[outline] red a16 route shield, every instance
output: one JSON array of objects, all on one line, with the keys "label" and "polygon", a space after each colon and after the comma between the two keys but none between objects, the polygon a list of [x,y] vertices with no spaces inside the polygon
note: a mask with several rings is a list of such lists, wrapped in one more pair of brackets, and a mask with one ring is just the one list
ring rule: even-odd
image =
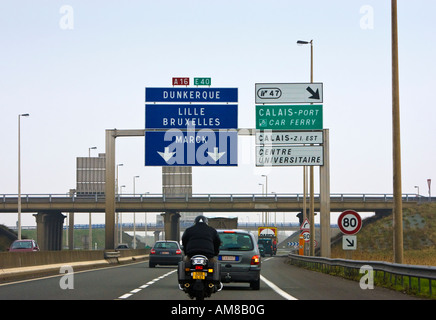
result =
[{"label": "red a16 route shield", "polygon": [[362,226],[362,221],[360,215],[356,212],[352,210],[349,210],[342,212],[338,219],[338,226],[342,233],[346,234],[347,235],[352,235],[358,233]]}]

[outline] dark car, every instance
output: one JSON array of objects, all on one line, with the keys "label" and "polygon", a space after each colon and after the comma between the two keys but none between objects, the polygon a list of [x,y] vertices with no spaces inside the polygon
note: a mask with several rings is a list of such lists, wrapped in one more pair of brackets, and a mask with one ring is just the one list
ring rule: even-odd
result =
[{"label": "dark car", "polygon": [[248,282],[253,290],[259,290],[260,285],[261,258],[258,246],[252,233],[244,230],[217,230],[222,243],[221,244],[218,259],[221,265],[221,280],[223,283],[228,282]]},{"label": "dark car", "polygon": [[25,239],[27,240],[15,240],[11,245],[9,249],[9,252],[31,252],[40,251],[38,246],[35,240],[29,239]]},{"label": "dark car", "polygon": [[117,250],[122,250],[129,249],[128,245],[123,243],[121,243],[114,249]]},{"label": "dark car", "polygon": [[273,241],[273,239],[269,238],[259,238],[258,241],[258,245],[262,244],[264,248],[264,255],[268,254],[272,257],[275,253]]},{"label": "dark car", "polygon": [[263,245],[264,244],[259,243],[258,246],[261,257],[265,257],[265,249]]},{"label": "dark car", "polygon": [[157,241],[153,247],[150,251],[149,258],[149,267],[152,268],[158,265],[178,265],[179,262],[182,261],[183,257],[182,251],[178,242],[174,241]]}]

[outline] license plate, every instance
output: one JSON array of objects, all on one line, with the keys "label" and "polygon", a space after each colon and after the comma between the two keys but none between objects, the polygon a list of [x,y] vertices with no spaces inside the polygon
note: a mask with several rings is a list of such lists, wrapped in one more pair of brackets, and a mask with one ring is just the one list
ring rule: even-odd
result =
[{"label": "license plate", "polygon": [[192,274],[192,278],[195,280],[204,280],[205,278],[205,273],[203,272],[193,272]]},{"label": "license plate", "polygon": [[221,259],[223,261],[236,261],[236,257],[234,256],[222,256]]},{"label": "license plate", "polygon": [[161,254],[169,254],[169,252],[161,252]]}]

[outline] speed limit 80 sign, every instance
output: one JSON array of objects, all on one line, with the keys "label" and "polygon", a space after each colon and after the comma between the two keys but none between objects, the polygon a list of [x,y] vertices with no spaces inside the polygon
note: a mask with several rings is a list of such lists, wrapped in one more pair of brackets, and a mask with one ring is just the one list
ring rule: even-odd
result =
[{"label": "speed limit 80 sign", "polygon": [[360,215],[356,212],[352,210],[348,210],[343,212],[342,212],[338,219],[338,226],[342,233],[346,234],[347,235],[352,235],[358,233],[361,228],[362,224],[362,221]]}]

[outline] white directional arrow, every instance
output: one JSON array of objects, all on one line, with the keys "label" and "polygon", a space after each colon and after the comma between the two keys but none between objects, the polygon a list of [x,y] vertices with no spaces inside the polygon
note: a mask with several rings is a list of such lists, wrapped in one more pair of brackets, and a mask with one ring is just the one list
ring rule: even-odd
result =
[{"label": "white directional arrow", "polygon": [[226,152],[220,152],[219,154],[218,149],[217,147],[214,147],[214,151],[213,153],[211,152],[207,152],[208,154],[215,162],[219,160]]},{"label": "white directional arrow", "polygon": [[159,152],[158,150],[158,154],[167,162],[168,162],[168,160],[172,158],[175,153],[176,152],[169,152],[169,147],[165,147],[164,150],[164,152]]}]

